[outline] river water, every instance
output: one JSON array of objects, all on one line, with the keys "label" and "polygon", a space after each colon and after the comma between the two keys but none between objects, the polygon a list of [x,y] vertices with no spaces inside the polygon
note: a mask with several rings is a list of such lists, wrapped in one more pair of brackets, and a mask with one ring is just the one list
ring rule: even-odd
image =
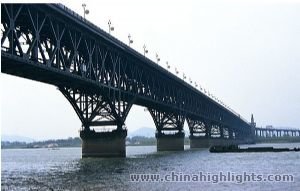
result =
[{"label": "river water", "polygon": [[[139,191],[148,190],[219,190],[225,191],[255,190],[287,190],[285,191],[293,190],[300,191],[300,152],[260,153],[209,153],[208,149],[202,149],[192,150],[186,147],[185,151],[175,152],[156,152],[156,146],[129,146],[127,149],[127,158],[100,158],[96,159],[92,158],[81,159],[81,148],[61,148],[57,150],[39,149],[5,149],[1,150],[1,190],[8,190],[124,190],[135,190]],[[291,147],[289,148],[300,147],[300,143],[290,143],[288,144],[260,144],[260,146]],[[145,182],[136,178],[142,173],[146,174],[143,180],[148,180]],[[158,174],[159,179],[147,179],[148,176],[157,177]],[[284,175],[293,179],[285,179]],[[264,179],[259,179],[260,175]],[[229,182],[230,175],[232,179]]]}]

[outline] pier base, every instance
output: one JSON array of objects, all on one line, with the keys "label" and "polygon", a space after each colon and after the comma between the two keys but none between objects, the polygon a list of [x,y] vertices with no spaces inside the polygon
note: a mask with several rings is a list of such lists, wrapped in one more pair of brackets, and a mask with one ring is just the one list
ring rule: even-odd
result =
[{"label": "pier base", "polygon": [[210,148],[212,146],[224,146],[237,145],[241,143],[237,140],[233,139],[217,138],[213,138],[209,140],[209,144]]},{"label": "pier base", "polygon": [[80,136],[82,140],[82,156],[83,158],[88,157],[126,157],[126,147],[125,143],[127,134],[127,130],[115,130],[111,132],[98,132],[87,130],[82,130],[84,131],[80,131]]},{"label": "pier base", "polygon": [[184,133],[182,132],[181,132],[174,134],[170,134],[156,133],[157,145],[157,151],[183,151],[184,149]]},{"label": "pier base", "polygon": [[255,144],[255,138],[251,138],[253,137],[245,139],[244,143],[242,144]]},{"label": "pier base", "polygon": [[190,148],[208,148],[209,146],[209,139],[205,137],[199,137],[192,136],[188,137],[190,138]]}]

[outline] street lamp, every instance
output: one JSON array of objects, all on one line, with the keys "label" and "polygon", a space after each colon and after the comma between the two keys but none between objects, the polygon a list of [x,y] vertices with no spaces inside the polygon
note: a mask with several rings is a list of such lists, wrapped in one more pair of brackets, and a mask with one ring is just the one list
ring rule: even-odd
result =
[{"label": "street lamp", "polygon": [[146,50],[146,46],[145,43],[143,47],[144,51],[144,57],[145,55],[145,54],[149,53],[148,52],[147,48]]},{"label": "street lamp", "polygon": [[89,10],[87,9],[86,8],[86,4],[84,2],[82,5],[84,12],[84,18],[85,20],[85,15],[89,14]]},{"label": "street lamp", "polygon": [[166,62],[167,68],[170,69],[170,66],[167,60]]},{"label": "street lamp", "polygon": [[158,63],[160,60],[160,59],[157,53],[156,53],[157,65]]},{"label": "street lamp", "polygon": [[176,67],[175,69],[176,75],[180,74],[179,73],[178,69]]},{"label": "street lamp", "polygon": [[132,38],[131,40],[131,35],[129,33],[128,37],[129,41],[129,47],[130,45],[130,44],[134,43],[133,42]]},{"label": "street lamp", "polygon": [[110,35],[111,31],[114,31],[114,27],[110,25],[112,25],[112,24],[110,20],[108,22],[109,29],[109,33]]}]

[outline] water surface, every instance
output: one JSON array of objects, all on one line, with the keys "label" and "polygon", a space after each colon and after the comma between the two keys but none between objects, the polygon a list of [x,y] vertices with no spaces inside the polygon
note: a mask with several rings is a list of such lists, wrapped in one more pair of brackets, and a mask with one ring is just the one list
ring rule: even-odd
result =
[{"label": "water surface", "polygon": [[[208,149],[202,149],[192,150],[187,147],[185,151],[175,152],[162,152],[156,153],[156,146],[129,146],[127,149],[127,158],[89,158],[81,159],[81,148],[62,148],[58,150],[38,149],[7,149],[1,150],[2,155],[1,166],[1,189],[4,190],[138,190],[220,190],[224,191],[241,190],[300,190],[300,152],[262,153],[209,153]],[[235,174],[252,173],[267,175],[272,174],[282,175],[283,174],[292,174],[294,178],[294,182],[248,182],[221,182],[215,183],[206,181],[190,182],[133,182],[130,178],[130,174],[137,174],[144,173],[151,174],[170,175],[172,172],[177,175],[184,174],[191,175],[200,173],[213,175],[222,172],[226,173],[230,172]],[[300,147],[300,143],[292,143],[288,144],[261,144],[261,146],[292,147]]]}]

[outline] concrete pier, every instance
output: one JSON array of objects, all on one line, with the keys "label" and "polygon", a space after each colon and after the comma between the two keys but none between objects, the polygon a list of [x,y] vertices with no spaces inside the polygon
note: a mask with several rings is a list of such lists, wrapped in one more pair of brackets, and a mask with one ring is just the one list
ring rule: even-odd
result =
[{"label": "concrete pier", "polygon": [[206,137],[200,137],[192,136],[192,135],[188,138],[190,138],[190,148],[208,148],[209,146],[209,139]]},{"label": "concrete pier", "polygon": [[239,139],[221,138],[212,138],[202,137],[190,136],[190,148],[208,148],[212,146],[226,146],[244,144],[252,144],[254,140],[250,139]]},{"label": "concrete pier", "polygon": [[208,148],[212,146],[223,146],[236,145],[240,144],[240,142],[236,140],[232,139],[218,138],[214,138],[198,137],[194,137],[190,136],[190,148]]},{"label": "concrete pier", "polygon": [[82,156],[83,158],[88,157],[126,157],[126,147],[125,143],[127,134],[127,130],[115,130],[111,132],[97,132],[88,130],[84,130],[80,132],[80,136],[82,140]]},{"label": "concrete pier", "polygon": [[174,134],[170,134],[156,133],[157,145],[157,151],[183,151],[184,149],[184,133],[182,132],[181,132]]},{"label": "concrete pier", "polygon": [[238,145],[240,142],[239,141],[234,139],[218,138],[211,138],[209,141],[209,147],[214,146],[223,146]]}]

